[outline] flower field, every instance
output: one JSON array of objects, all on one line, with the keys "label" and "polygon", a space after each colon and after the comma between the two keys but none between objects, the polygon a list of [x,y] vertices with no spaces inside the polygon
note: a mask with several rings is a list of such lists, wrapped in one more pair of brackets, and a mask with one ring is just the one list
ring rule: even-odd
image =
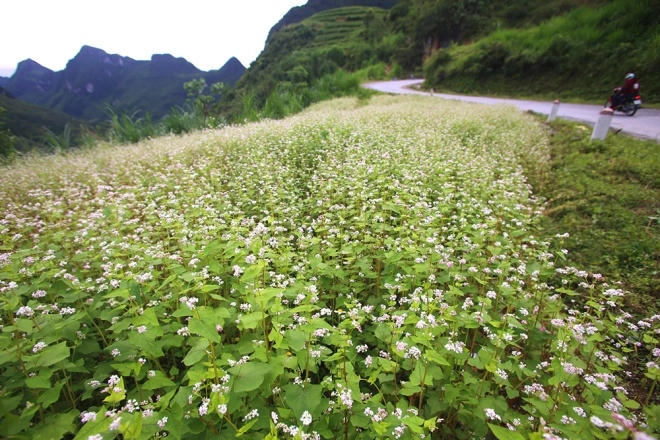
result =
[{"label": "flower field", "polygon": [[69,155],[43,158],[1,169],[0,183],[0,438],[148,439],[165,437],[177,439],[268,439],[571,438],[647,438],[660,427],[657,406],[651,405],[660,375],[660,316],[636,319],[619,306],[625,293],[614,280],[571,267],[561,247],[563,236],[544,237],[539,222],[543,207],[527,179],[542,182],[550,157],[546,131],[531,117],[512,110],[453,103],[446,107],[426,97],[376,97],[367,103],[346,99],[320,104],[295,117],[147,141],[129,147],[105,147]]}]

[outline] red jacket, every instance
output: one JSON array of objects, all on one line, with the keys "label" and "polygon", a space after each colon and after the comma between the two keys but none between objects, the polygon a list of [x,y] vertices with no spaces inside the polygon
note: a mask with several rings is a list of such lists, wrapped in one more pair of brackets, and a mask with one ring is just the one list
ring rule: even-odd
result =
[{"label": "red jacket", "polygon": [[633,77],[635,78],[626,78],[623,87],[621,91],[624,94],[631,94],[635,95],[639,93],[639,88],[640,86],[637,77]]}]

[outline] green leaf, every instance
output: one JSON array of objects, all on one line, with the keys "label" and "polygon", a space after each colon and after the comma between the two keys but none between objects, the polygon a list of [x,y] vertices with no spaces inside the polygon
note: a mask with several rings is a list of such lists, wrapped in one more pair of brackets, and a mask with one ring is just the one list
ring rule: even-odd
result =
[{"label": "green leaf", "polygon": [[[0,366],[6,364],[6,363],[15,362],[19,359],[15,351],[3,350],[4,351],[0,351]],[[6,330],[10,326],[7,326],[3,329]]]},{"label": "green leaf", "polygon": [[408,382],[406,382],[400,391],[400,394],[407,396],[411,396],[418,393],[422,391],[421,387],[416,385],[412,385]]},{"label": "green leaf", "polygon": [[272,367],[266,363],[246,362],[244,364],[230,368],[229,371],[234,377],[233,391],[238,393],[251,391],[257,389],[262,383],[266,375],[270,372]]},{"label": "green leaf", "polygon": [[241,284],[242,283],[246,283],[250,281],[251,281],[259,275],[261,274],[262,270],[262,268],[260,264],[255,264],[246,268],[240,279]]},{"label": "green leaf", "polygon": [[41,429],[34,433],[32,440],[57,440],[65,438],[65,434],[75,432],[76,426],[74,421],[80,412],[76,410],[72,410],[66,413],[50,415],[46,418],[46,422]]},{"label": "green leaf", "polygon": [[246,433],[258,420],[258,418],[255,418],[247,423],[238,430],[236,434],[236,437],[240,437]]},{"label": "green leaf", "polygon": [[428,349],[424,354],[426,358],[430,361],[443,366],[450,366],[450,364],[445,358],[435,351]]},{"label": "green leaf", "polygon": [[200,361],[207,356],[206,351],[210,344],[208,339],[200,339],[191,349],[188,353],[183,360],[184,365],[189,366],[193,365]]},{"label": "green leaf", "polygon": [[580,295],[579,293],[569,289],[563,288],[559,288],[555,289],[556,292],[563,293],[570,296],[576,296]]},{"label": "green leaf", "polygon": [[61,391],[64,385],[63,381],[62,383],[57,384],[39,396],[37,400],[38,403],[41,403],[43,408],[48,408],[52,404],[58,401]]},{"label": "green leaf", "polygon": [[286,339],[290,348],[295,351],[299,351],[303,350],[307,343],[310,335],[305,332],[298,330],[288,330],[286,333]]},{"label": "green leaf", "polygon": [[70,350],[65,341],[60,343],[56,345],[47,347],[36,357],[35,364],[36,367],[45,367],[53,365],[69,357],[70,355]]},{"label": "green leaf", "polygon": [[376,338],[380,339],[380,340],[388,342],[391,340],[392,336],[392,331],[390,327],[384,324],[379,324],[376,328],[375,334]]},{"label": "green leaf", "polygon": [[318,414],[322,400],[322,390],[323,392],[322,385],[306,384],[304,388],[301,386],[292,384],[285,387],[285,401],[294,413],[296,419],[300,419],[304,412],[305,411],[309,411],[313,415]]},{"label": "green leaf", "polygon": [[402,418],[402,422],[414,433],[419,435],[424,433],[423,423],[424,425],[424,419],[414,416]]},{"label": "green leaf", "polygon": [[22,395],[12,396],[8,395],[4,396],[0,401],[0,419],[4,417],[17,408],[21,402],[23,397]]},{"label": "green leaf", "polygon": [[515,431],[512,431],[508,429],[494,424],[488,423],[488,426],[493,434],[497,437],[498,440],[525,440],[525,437],[521,434]]},{"label": "green leaf", "polygon": [[410,376],[408,383],[412,385],[428,385],[432,384],[432,377],[425,373],[425,365],[421,362],[417,362],[413,371]]},{"label": "green leaf", "polygon": [[26,387],[30,388],[50,388],[51,384],[49,378],[39,375],[37,376],[30,377],[25,380]]},{"label": "green leaf", "polygon": [[112,419],[105,417],[106,407],[102,406],[96,413],[96,420],[89,421],[82,426],[76,435],[73,440],[87,440],[91,436],[95,434],[102,434],[106,432],[112,423]]},{"label": "green leaf", "polygon": [[254,312],[247,314],[240,317],[240,320],[244,329],[255,329],[259,325],[260,325],[263,318],[262,312]]},{"label": "green leaf", "polygon": [[131,296],[135,297],[135,298],[138,303],[142,303],[142,299],[141,295],[140,286],[137,282],[133,281],[129,281],[129,289]]},{"label": "green leaf", "polygon": [[136,330],[131,331],[128,336],[130,343],[142,350],[147,354],[154,357],[160,357],[164,355],[159,343],[156,342],[155,329],[147,327],[147,332],[141,333]]},{"label": "green leaf", "polygon": [[[110,394],[102,401],[112,404],[115,404],[120,402],[126,398],[125,388],[124,381],[123,377],[121,377],[118,383],[114,388],[110,390]],[[121,390],[116,392],[115,389]]]},{"label": "green leaf", "polygon": [[153,390],[166,387],[177,386],[177,384],[169,379],[161,372],[156,372],[156,377],[151,377],[143,384],[142,388],[145,390]]},{"label": "green leaf", "polygon": [[[120,426],[120,431],[123,435],[125,440],[138,439],[142,431],[143,419],[141,412],[135,412],[131,418],[123,416],[121,425]],[[123,421],[127,418],[126,422]]]},{"label": "green leaf", "polygon": [[358,427],[363,428],[367,428],[371,421],[371,419],[365,415],[360,413],[352,415],[350,420],[352,425]]},{"label": "green leaf", "polygon": [[285,290],[281,288],[264,288],[259,291],[256,296],[257,302],[261,304],[265,304],[272,299],[283,292]]},{"label": "green leaf", "polygon": [[[6,438],[15,435],[28,428],[31,423],[30,418],[21,418],[13,414],[8,414],[7,416],[0,418],[0,434]],[[19,436],[14,438],[20,438]]]},{"label": "green leaf", "polygon": [[190,332],[207,339],[212,342],[218,343],[223,342],[215,325],[222,325],[223,322],[217,318],[211,309],[202,307],[197,309],[199,317],[200,318],[194,317],[189,320],[188,327]]}]

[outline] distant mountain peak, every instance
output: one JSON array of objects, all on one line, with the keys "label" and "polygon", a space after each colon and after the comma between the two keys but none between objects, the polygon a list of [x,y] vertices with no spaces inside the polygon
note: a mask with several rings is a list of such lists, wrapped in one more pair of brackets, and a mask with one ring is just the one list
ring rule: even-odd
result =
[{"label": "distant mountain peak", "polygon": [[104,50],[87,45],[83,45],[80,50],[78,54],[79,55],[83,55],[88,56],[93,55],[100,56],[107,55],[107,54]]},{"label": "distant mountain peak", "polygon": [[245,66],[235,57],[231,57],[225,64],[222,68],[235,68],[240,67],[245,68]]},{"label": "distant mountain peak", "polygon": [[181,74],[196,74],[201,72],[195,66],[184,58],[180,57],[175,57],[170,54],[154,54],[151,58],[150,67],[149,67],[152,72],[158,72],[162,75],[168,76],[174,73]]},{"label": "distant mountain peak", "polygon": [[76,55],[69,63],[73,63],[89,61],[97,61],[105,64],[123,66],[128,61],[133,61],[131,58],[125,57],[115,54],[109,54],[103,50],[85,44]]},{"label": "distant mountain peak", "polygon": [[19,62],[17,66],[16,73],[20,72],[23,73],[34,71],[47,72],[52,72],[51,70],[43,66],[37,62],[29,58],[20,62]]}]

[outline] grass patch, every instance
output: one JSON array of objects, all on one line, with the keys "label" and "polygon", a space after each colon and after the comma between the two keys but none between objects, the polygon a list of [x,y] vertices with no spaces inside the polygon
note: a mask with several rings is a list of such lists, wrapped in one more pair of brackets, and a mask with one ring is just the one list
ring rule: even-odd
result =
[{"label": "grass patch", "polygon": [[642,80],[641,94],[645,103],[654,104],[660,103],[657,75],[660,58],[658,25],[647,17],[657,16],[659,3],[643,0],[614,0],[598,7],[582,6],[534,26],[523,28],[503,28],[469,44],[451,46],[438,51],[426,61],[424,69],[428,87],[447,88],[460,93],[484,93],[496,95],[539,96],[554,99],[604,100],[613,87],[621,84],[626,73],[632,68]]},{"label": "grass patch", "polygon": [[609,135],[605,141],[590,141],[591,128],[578,123],[558,120],[551,124],[552,163],[542,193],[547,199],[545,227],[552,233],[571,232],[564,246],[570,251],[570,259],[580,266],[593,271],[601,272],[609,278],[623,280],[636,294],[629,298],[629,304],[644,316],[651,310],[660,311],[660,199],[660,157],[657,152],[658,146],[656,142],[635,139],[624,135]]}]

